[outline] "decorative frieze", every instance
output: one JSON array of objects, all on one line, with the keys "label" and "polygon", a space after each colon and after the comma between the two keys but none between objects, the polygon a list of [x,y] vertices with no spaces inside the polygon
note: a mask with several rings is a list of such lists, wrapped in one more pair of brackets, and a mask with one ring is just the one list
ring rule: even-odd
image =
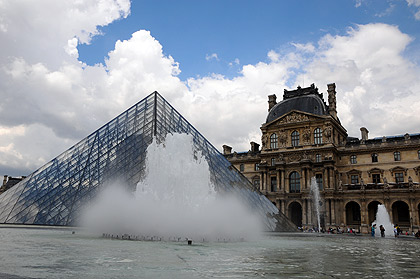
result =
[{"label": "decorative frieze", "polygon": [[306,115],[293,112],[293,113],[290,114],[284,117],[277,122],[277,125],[292,123],[302,122],[307,121],[309,121],[309,117]]}]

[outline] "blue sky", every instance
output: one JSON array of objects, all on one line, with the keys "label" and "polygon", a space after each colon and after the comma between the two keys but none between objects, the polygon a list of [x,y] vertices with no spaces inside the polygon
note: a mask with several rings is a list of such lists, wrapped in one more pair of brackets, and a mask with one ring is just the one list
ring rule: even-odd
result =
[{"label": "blue sky", "polygon": [[327,84],[335,82],[337,86],[337,107],[338,115],[349,136],[360,137],[360,127],[367,127],[370,138],[420,132],[420,0],[250,1],[168,1],[92,0],[69,1],[65,0],[0,0],[0,132],[0,173],[12,175],[28,175],[152,92],[157,90],[210,141],[220,150],[223,143],[232,146],[235,151],[248,151],[250,141],[261,142],[261,124],[265,122],[267,114],[267,95],[274,94],[281,100],[283,90],[314,84],[325,93]]},{"label": "blue sky", "polygon": [[[180,65],[181,73],[179,77],[184,80],[190,77],[204,76],[214,72],[230,77],[236,76],[241,69],[240,65],[250,64],[254,64],[267,59],[267,53],[271,50],[286,51],[291,48],[290,43],[300,43],[315,42],[326,34],[344,34],[349,26],[379,22],[398,26],[402,32],[409,34],[416,38],[420,38],[420,22],[415,20],[415,10],[407,5],[406,1],[386,1],[382,0],[366,1],[277,1],[168,1],[131,1],[131,14],[125,19],[116,21],[109,25],[99,28],[103,35],[94,37],[89,45],[83,44],[79,46],[79,58],[88,64],[103,63],[104,59],[113,48],[117,40],[128,40],[135,31],[142,29],[151,31],[151,35],[161,43],[165,54],[173,56]],[[407,51],[418,55],[419,43],[415,41]],[[219,59],[205,59],[215,53]],[[240,66],[235,63],[235,59],[239,59]]]}]

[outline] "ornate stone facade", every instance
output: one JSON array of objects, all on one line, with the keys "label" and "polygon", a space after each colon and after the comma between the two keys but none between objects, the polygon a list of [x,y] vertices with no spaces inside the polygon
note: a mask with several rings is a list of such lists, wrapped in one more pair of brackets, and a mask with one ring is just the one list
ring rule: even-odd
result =
[{"label": "ornate stone facade", "polygon": [[384,204],[394,224],[398,224],[404,231],[418,231],[420,224],[420,134],[406,134],[402,136],[382,137],[369,139],[367,128],[362,128],[362,139],[348,137],[346,129],[342,126],[337,116],[335,84],[328,84],[328,106],[324,101],[322,96],[314,85],[292,91],[285,90],[282,102],[272,103],[275,98],[271,97],[270,108],[266,123],[261,126],[262,138],[262,148],[244,153],[225,154],[229,161],[239,170],[285,214],[298,226],[312,227],[316,225],[310,188],[312,176],[317,180],[322,197],[321,212],[322,227],[351,227],[364,233],[368,233],[370,225],[374,220],[378,204]]}]

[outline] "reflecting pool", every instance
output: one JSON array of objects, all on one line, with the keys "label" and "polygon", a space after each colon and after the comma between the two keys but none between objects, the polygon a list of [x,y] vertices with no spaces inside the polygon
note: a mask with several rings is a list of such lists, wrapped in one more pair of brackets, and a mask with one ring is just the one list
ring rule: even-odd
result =
[{"label": "reflecting pool", "polygon": [[224,243],[195,243],[190,246],[185,242],[134,241],[105,239],[82,232],[64,229],[14,228],[0,227],[0,278],[181,278],[356,278],[420,278],[420,240],[406,237],[396,238],[380,238],[350,235],[305,234],[301,233],[287,234],[270,234],[258,240],[246,242]]}]

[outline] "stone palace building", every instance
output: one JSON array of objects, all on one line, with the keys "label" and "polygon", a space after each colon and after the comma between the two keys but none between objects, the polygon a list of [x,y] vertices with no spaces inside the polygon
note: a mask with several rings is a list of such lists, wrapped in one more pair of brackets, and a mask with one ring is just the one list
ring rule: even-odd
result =
[{"label": "stone palace building", "polygon": [[283,100],[277,103],[275,94],[268,96],[268,115],[265,123],[260,127],[262,134],[261,145],[251,141],[251,149],[247,152],[233,152],[231,147],[223,145],[224,156],[286,215],[298,226],[311,227],[318,226],[310,189],[311,181],[316,181],[320,192],[321,226],[325,228],[333,227],[354,228],[363,233],[369,232],[370,226],[375,219],[376,212],[379,204],[385,205],[393,223],[399,225],[403,231],[418,231],[420,223],[420,134],[410,134],[369,138],[367,128],[361,127],[361,138],[349,137],[346,130],[342,125],[337,115],[336,100],[336,84],[327,84],[328,105],[322,95],[313,84],[311,86],[290,91],[284,89]]}]

